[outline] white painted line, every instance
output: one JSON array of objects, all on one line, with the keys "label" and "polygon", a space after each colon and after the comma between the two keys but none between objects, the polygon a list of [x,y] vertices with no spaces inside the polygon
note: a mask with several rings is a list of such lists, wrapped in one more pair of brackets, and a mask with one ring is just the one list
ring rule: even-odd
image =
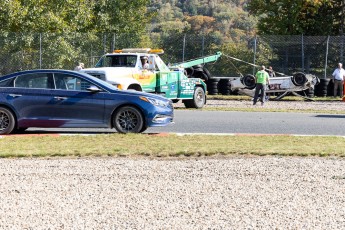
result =
[{"label": "white painted line", "polygon": [[345,138],[345,136],[341,135],[315,135],[297,134],[271,134],[253,133],[171,133],[169,134],[174,134],[178,136],[197,135],[203,135],[222,136],[288,136],[305,137],[340,137]]}]

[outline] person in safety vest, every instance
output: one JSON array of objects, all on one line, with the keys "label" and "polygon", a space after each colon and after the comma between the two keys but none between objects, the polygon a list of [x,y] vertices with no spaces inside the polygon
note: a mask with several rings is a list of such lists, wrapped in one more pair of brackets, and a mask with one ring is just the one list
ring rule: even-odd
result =
[{"label": "person in safety vest", "polygon": [[258,99],[260,93],[260,97],[261,105],[264,105],[266,93],[265,92],[266,85],[269,84],[269,76],[267,72],[264,70],[266,69],[265,66],[261,66],[261,67],[260,71],[257,72],[255,76],[256,80],[256,85],[254,97],[253,104],[254,105],[256,104]]}]

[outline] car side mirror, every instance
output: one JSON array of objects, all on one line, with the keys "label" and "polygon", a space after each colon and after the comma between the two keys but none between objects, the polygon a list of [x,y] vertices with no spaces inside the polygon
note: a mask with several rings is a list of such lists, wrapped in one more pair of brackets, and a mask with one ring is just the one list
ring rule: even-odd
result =
[{"label": "car side mirror", "polygon": [[102,92],[100,91],[103,91],[96,86],[92,85],[86,89],[88,90],[86,91],[89,91],[93,93]]}]

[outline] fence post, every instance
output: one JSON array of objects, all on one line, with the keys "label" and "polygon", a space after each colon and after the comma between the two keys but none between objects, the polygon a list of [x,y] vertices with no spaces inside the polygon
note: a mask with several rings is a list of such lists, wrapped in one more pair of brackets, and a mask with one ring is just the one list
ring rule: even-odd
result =
[{"label": "fence post", "polygon": [[325,64],[324,75],[324,79],[328,78],[327,77],[327,69],[328,55],[329,44],[329,40],[330,36],[328,34],[326,46],[326,51]]},{"label": "fence post", "polygon": [[184,62],[185,54],[185,50],[186,38],[186,34],[184,35],[183,44],[183,51],[182,58],[182,62]]},{"label": "fence post", "polygon": [[113,33],[113,39],[112,44],[111,51],[112,53],[115,49],[116,35],[117,34]]},{"label": "fence post", "polygon": [[253,67],[253,75],[255,75],[255,69],[256,61],[256,57],[257,43],[257,36],[255,36],[254,41],[254,49],[253,64],[254,64]]},{"label": "fence post", "polygon": [[40,49],[39,60],[39,66],[41,70],[42,68],[42,33],[40,33],[39,36]]},{"label": "fence post", "polygon": [[204,42],[205,37],[204,39],[205,34],[203,31],[202,40],[202,54],[201,55],[203,58],[204,54],[204,44],[205,40]]},{"label": "fence post", "polygon": [[106,46],[106,33],[104,33],[103,38],[103,54],[107,53]]},{"label": "fence post", "polygon": [[340,56],[341,54],[340,58],[340,62],[343,63],[343,59],[344,45],[344,36],[342,32],[341,39],[341,49]]},{"label": "fence post", "polygon": [[302,52],[302,72],[306,71],[305,70],[304,61],[304,37],[302,33],[301,40],[302,48],[301,46]]}]

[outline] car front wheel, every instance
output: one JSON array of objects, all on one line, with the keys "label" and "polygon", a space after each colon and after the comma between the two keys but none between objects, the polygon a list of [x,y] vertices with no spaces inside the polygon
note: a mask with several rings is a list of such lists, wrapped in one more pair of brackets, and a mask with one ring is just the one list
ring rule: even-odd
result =
[{"label": "car front wheel", "polygon": [[143,132],[146,128],[144,130],[144,119],[140,111],[136,108],[132,106],[125,106],[121,108],[120,108],[115,114],[113,118],[113,123],[116,130],[120,133],[138,133]]},{"label": "car front wheel", "polygon": [[0,134],[9,134],[13,132],[15,125],[15,120],[13,115],[12,112],[5,108],[1,107],[0,108]]}]

